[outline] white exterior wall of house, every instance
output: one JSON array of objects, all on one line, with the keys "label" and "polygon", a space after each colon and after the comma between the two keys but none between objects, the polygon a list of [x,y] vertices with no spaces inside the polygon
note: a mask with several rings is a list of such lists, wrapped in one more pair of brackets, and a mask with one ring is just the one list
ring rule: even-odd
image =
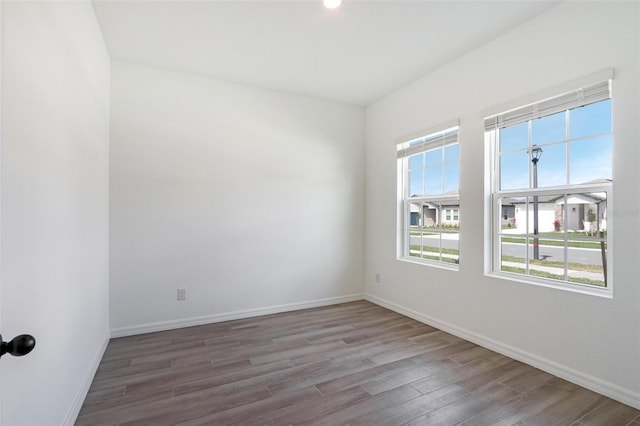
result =
[{"label": "white exterior wall of house", "polygon": [[[549,232],[554,231],[555,211],[556,207],[556,203],[538,203],[538,232]],[[520,205],[516,205],[515,209],[516,229],[518,233],[533,233],[534,229],[533,214],[533,204],[529,204],[528,213],[524,204]],[[529,225],[527,229],[527,214]]]}]

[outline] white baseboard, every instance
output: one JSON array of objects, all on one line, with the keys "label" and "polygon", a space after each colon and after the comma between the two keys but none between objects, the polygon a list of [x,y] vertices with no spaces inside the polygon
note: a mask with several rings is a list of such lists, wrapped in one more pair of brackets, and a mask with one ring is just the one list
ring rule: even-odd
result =
[{"label": "white baseboard", "polygon": [[76,422],[78,416],[88,393],[98,368],[101,362],[110,339],[109,336],[106,336],[97,351],[84,379],[81,387],[78,391],[75,398],[64,419],[63,425],[73,426]]},{"label": "white baseboard", "polygon": [[166,321],[157,322],[125,327],[120,327],[111,329],[111,336],[114,338],[168,330],[187,327],[214,323],[260,316],[330,305],[351,302],[364,299],[364,294],[355,294],[349,295],[301,302],[250,309],[210,315]]},{"label": "white baseboard", "polygon": [[364,299],[441,330],[532,366],[583,387],[640,410],[640,394],[569,367],[505,344],[487,337],[461,328],[370,294],[365,294]]}]

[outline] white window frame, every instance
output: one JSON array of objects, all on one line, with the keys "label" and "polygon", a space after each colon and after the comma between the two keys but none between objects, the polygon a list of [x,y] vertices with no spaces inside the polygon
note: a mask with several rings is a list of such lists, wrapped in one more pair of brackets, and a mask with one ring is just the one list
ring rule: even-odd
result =
[{"label": "white window frame", "polygon": [[[440,248],[439,257],[444,257],[442,251],[442,222],[445,217],[445,211],[452,209],[444,206],[450,206],[452,202],[459,203],[459,187],[456,194],[444,194],[425,196],[410,197],[409,190],[409,169],[408,165],[410,156],[420,153],[457,144],[459,149],[457,162],[460,166],[459,122],[456,120],[413,135],[396,140],[397,150],[398,178],[398,204],[397,259],[404,261],[448,269],[457,271],[459,269],[460,257],[459,250],[456,264],[449,261],[429,259],[410,255],[411,238],[410,229],[411,212],[410,210],[411,204],[419,203],[430,204],[440,204],[441,206],[437,211],[437,219],[440,224]],[[460,182],[458,167],[458,183]]]},{"label": "white window frame", "polygon": [[[554,92],[565,94],[558,96],[539,97],[544,101],[529,103],[513,109],[505,109],[504,113],[485,115],[485,143],[489,157],[488,166],[490,216],[488,229],[490,240],[490,252],[486,274],[493,277],[530,284],[605,297],[612,297],[613,287],[612,273],[613,267],[612,241],[614,224],[607,220],[606,250],[607,264],[605,280],[606,287],[538,277],[526,274],[502,271],[501,254],[501,228],[503,211],[501,199],[509,197],[557,196],[586,193],[606,193],[607,211],[613,211],[613,182],[593,184],[569,184],[552,187],[509,190],[500,190],[499,139],[499,129],[575,108],[595,103],[607,99],[612,99],[611,85],[613,76],[613,70],[607,70],[572,84],[578,89]],[[565,244],[565,270],[567,270],[567,249]],[[565,229],[565,240],[569,238]],[[612,128],[611,134],[612,142],[614,133]]]}]

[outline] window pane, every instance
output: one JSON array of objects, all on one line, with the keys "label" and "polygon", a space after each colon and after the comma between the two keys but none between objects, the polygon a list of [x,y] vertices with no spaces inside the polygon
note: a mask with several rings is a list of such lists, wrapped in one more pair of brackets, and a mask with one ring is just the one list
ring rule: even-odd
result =
[{"label": "window pane", "polygon": [[459,190],[459,163],[453,163],[451,164],[446,164],[444,167],[444,193],[454,192]]},{"label": "window pane", "polygon": [[409,157],[409,169],[412,170],[421,169],[423,166],[423,159],[424,155],[423,153],[419,153]]},{"label": "window pane", "polygon": [[422,222],[420,221],[422,220],[420,212],[420,204],[413,203],[409,203],[408,213],[409,215],[409,220],[408,222],[410,227],[419,226],[420,226]]},{"label": "window pane", "polygon": [[409,224],[405,228],[405,233],[407,241],[405,249],[409,251],[406,255],[417,257],[421,256],[419,248],[421,246],[423,217],[422,210],[422,203],[408,203],[406,212],[408,216],[405,223]]},{"label": "window pane", "polygon": [[527,151],[519,151],[506,154],[501,154],[500,159],[500,189],[503,190],[529,187],[529,159]]},{"label": "window pane", "polygon": [[566,279],[565,269],[564,248],[564,239],[554,238],[551,232],[546,232],[537,237],[538,251],[536,259],[536,236],[530,234],[529,263],[529,275],[544,278],[562,281]]},{"label": "window pane", "polygon": [[426,229],[422,241],[422,254],[423,258],[431,260],[435,260],[439,261],[442,260],[440,250],[440,232],[437,230],[430,230]]},{"label": "window pane", "polygon": [[429,227],[431,228],[439,226],[440,221],[440,217],[439,204],[435,203],[425,203],[423,210],[423,223],[425,227]]},{"label": "window pane", "polygon": [[409,183],[408,194],[409,196],[420,195],[424,194],[423,184],[424,170],[422,169],[417,169],[409,172]]},{"label": "window pane", "polygon": [[503,235],[500,239],[502,257],[500,264],[500,270],[507,272],[519,273],[522,274],[526,273],[526,267],[527,247],[525,244],[526,239],[524,234],[513,234]]},{"label": "window pane", "polygon": [[566,143],[544,146],[542,155],[537,163],[538,183],[538,187],[557,186],[567,184],[566,153]]},{"label": "window pane", "polygon": [[528,122],[500,129],[500,152],[504,152],[527,147],[528,145]]},{"label": "window pane", "polygon": [[606,242],[607,224],[606,220],[607,214],[606,192],[594,193],[573,194],[567,197],[568,214],[576,217],[571,221],[583,224],[581,228],[570,234],[567,258],[569,263],[568,280],[577,283],[606,287],[606,268],[607,246]]},{"label": "window pane", "polygon": [[448,163],[449,162],[453,162],[458,161],[459,157],[459,144],[454,144],[448,146],[444,148],[444,162]]},{"label": "window pane", "polygon": [[434,167],[430,167],[425,169],[425,195],[438,195],[443,193],[442,170],[442,166],[438,166]]},{"label": "window pane", "polygon": [[549,279],[601,286],[605,286],[606,242],[606,192],[598,193],[575,193],[562,196],[539,196],[537,205],[538,213],[538,233],[534,234],[535,220],[536,198],[532,196],[522,199],[502,199],[499,208],[502,213],[509,216],[512,208],[516,226],[511,225],[512,221],[502,218],[500,245],[502,257],[499,265],[502,271],[515,273]]},{"label": "window pane", "polygon": [[442,163],[442,147],[437,149],[425,152],[425,165],[427,166]]},{"label": "window pane", "polygon": [[[446,262],[459,264],[459,227],[457,224],[443,228],[442,238],[441,242],[442,248],[442,260]],[[454,221],[458,221],[454,214]]]},{"label": "window pane", "polygon": [[585,234],[580,234],[576,233],[574,239],[568,240],[568,281],[583,284],[595,285],[605,287],[605,268],[603,267],[607,254],[606,239],[599,238],[597,233],[593,236]]},{"label": "window pane", "polygon": [[612,179],[612,143],[610,134],[599,137],[570,142],[570,176],[571,184],[575,184],[591,182],[600,179]]},{"label": "window pane", "polygon": [[611,132],[612,128],[611,121],[611,99],[570,110],[570,136],[572,139],[606,132]]},{"label": "window pane", "polygon": [[501,213],[500,223],[502,231],[509,230],[514,230],[516,227],[516,208],[515,203],[519,201],[519,200],[509,198],[505,198],[500,201],[500,205],[499,210]]},{"label": "window pane", "polygon": [[564,111],[559,113],[532,120],[532,145],[539,145],[551,142],[555,142],[565,140],[566,136],[566,114]]}]

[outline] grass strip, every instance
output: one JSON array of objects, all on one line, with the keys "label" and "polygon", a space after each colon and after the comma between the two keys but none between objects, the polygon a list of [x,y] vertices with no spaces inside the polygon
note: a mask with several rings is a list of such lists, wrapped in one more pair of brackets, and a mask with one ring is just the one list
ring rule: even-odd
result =
[{"label": "grass strip", "polygon": [[[439,253],[440,249],[437,247],[427,246],[411,245],[409,250],[413,250],[427,252],[432,252]],[[442,251],[443,254],[458,255],[459,255],[459,250],[457,249],[453,249],[443,248]]]},{"label": "grass strip", "polygon": [[[578,241],[569,241],[568,247],[573,248],[583,248],[600,249],[600,242]],[[539,245],[549,246],[564,247],[564,240],[551,240],[539,239]],[[506,243],[525,244],[525,237],[508,237],[502,236],[501,241],[502,243]],[[533,237],[530,237],[530,244],[533,244]]]},{"label": "grass strip", "polygon": [[[572,262],[568,262],[568,269],[572,270],[581,271],[591,272],[596,273],[603,273],[603,269],[602,265],[586,264]],[[564,262],[558,261],[540,260],[530,259],[529,264],[534,265],[552,267],[564,268]],[[525,263],[525,259],[520,257],[504,255],[502,257],[502,261],[512,262],[517,263]]]}]

